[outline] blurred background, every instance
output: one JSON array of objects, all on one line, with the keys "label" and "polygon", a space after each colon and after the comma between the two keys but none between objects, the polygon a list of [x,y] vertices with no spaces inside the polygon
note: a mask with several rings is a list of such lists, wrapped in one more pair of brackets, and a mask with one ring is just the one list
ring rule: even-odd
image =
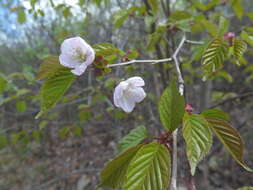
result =
[{"label": "blurred background", "polygon": [[[37,81],[36,76],[40,63],[47,57],[51,55],[59,56],[60,50],[60,45],[67,37],[80,36],[92,45],[106,42],[112,44],[117,53],[106,57],[106,63],[112,63],[126,61],[132,59],[158,59],[170,57],[178,45],[184,32],[188,40],[192,40],[200,43],[186,43],[179,54],[179,58],[186,83],[186,101],[192,104],[196,113],[208,108],[219,108],[231,115],[231,123],[240,133],[245,142],[245,160],[252,169],[253,165],[253,69],[252,61],[253,29],[253,5],[252,0],[101,0],[0,0],[0,190],[92,190],[99,182],[99,172],[106,162],[117,154],[118,143],[122,137],[135,127],[143,125],[147,127],[151,136],[159,135],[162,129],[157,108],[157,102],[163,90],[168,84],[175,71],[172,63],[158,64],[138,64],[113,68],[102,72],[92,66],[81,76],[75,82],[65,95],[52,110],[36,121],[35,116],[39,111],[39,91],[42,81]],[[214,137],[214,143],[211,151],[198,167],[195,179],[197,189],[214,190],[234,190],[243,186],[253,186],[253,175],[243,170],[232,158],[218,140]],[[200,65],[202,52],[219,27],[219,20],[220,16],[224,16],[228,31],[234,32],[248,42],[248,49],[240,67],[232,63],[225,63],[225,67],[210,80],[203,82],[203,75]],[[147,98],[130,114],[126,114],[113,106],[112,96],[115,85],[122,79],[137,75],[143,77],[146,83],[145,90],[148,94]],[[187,185],[189,169],[185,155],[185,143],[180,135],[178,144],[179,148],[178,173],[180,190],[184,190]]]}]

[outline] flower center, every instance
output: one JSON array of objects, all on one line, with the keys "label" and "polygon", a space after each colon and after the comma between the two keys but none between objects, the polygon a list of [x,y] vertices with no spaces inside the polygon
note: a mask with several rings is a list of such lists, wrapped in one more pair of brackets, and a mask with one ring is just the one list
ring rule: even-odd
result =
[{"label": "flower center", "polygon": [[86,55],[84,52],[83,53],[80,47],[77,47],[75,50],[75,54],[74,52],[73,58],[77,60],[78,61],[82,62],[86,61],[87,56]]}]

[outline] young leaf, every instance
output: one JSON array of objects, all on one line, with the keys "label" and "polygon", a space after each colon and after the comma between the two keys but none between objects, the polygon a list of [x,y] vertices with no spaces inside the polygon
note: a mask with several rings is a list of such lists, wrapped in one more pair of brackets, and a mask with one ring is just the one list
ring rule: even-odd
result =
[{"label": "young leaf", "polygon": [[127,171],[126,176],[122,190],[167,190],[169,185],[171,168],[171,160],[169,151],[164,147],[166,146],[154,142],[153,143],[147,144],[142,147],[131,161]]},{"label": "young leaf", "polygon": [[215,108],[217,109],[209,109],[202,112],[201,115],[203,115],[205,117],[215,118],[223,120],[229,121],[230,118],[228,114],[224,112],[223,112],[219,109]]},{"label": "young leaf", "polygon": [[71,71],[65,70],[60,70],[52,76],[42,85],[40,93],[41,95],[41,109],[40,113],[35,117],[37,118],[41,116],[41,115],[55,105],[59,100],[65,93],[71,85],[76,78],[77,77],[70,72]]},{"label": "young leaf", "polygon": [[38,74],[36,79],[38,80],[42,80],[48,78],[52,76],[56,73],[61,70],[70,70],[70,69],[63,67],[59,62],[59,58],[56,56],[51,56],[47,58],[41,63]]},{"label": "young leaf", "polygon": [[188,113],[185,113],[183,121],[183,136],[185,140],[186,144],[186,150],[191,169],[191,174],[194,176],[197,165],[204,157],[209,151],[212,145],[212,135],[208,123],[203,116],[197,114],[193,114],[189,115]]},{"label": "young leaf", "polygon": [[148,137],[147,131],[145,127],[143,126],[139,126],[139,127],[132,129],[129,134],[128,134],[120,140],[119,145],[119,150],[120,152],[124,152],[126,150],[130,147],[138,145],[142,140]]},{"label": "young leaf", "polygon": [[243,55],[247,49],[247,44],[243,41],[239,39],[235,39],[233,45],[233,54],[236,60],[236,62],[239,66],[240,65],[239,61],[240,59]]},{"label": "young leaf", "polygon": [[111,161],[107,163],[103,170],[101,172],[101,182],[99,186],[97,187],[106,187],[117,188],[121,186],[125,177],[127,169],[130,163],[130,162],[137,152],[142,146],[143,145],[139,145],[139,146],[132,147],[122,154],[121,154]]},{"label": "young leaf", "polygon": [[176,129],[181,122],[184,114],[184,108],[185,106],[184,97],[179,94],[177,86],[175,81],[172,81],[169,87],[166,88],[163,93],[160,99],[158,106],[160,117],[161,121],[163,125],[167,130],[172,131]]},{"label": "young leaf", "polygon": [[230,125],[227,121],[216,118],[206,117],[206,119],[209,123],[211,128],[216,135],[235,160],[244,168],[248,171],[253,171],[253,170],[248,167],[245,163],[243,159],[243,155],[244,147],[242,139],[240,136],[239,132]]},{"label": "young leaf", "polygon": [[202,64],[204,68],[205,71],[210,72],[215,72],[223,67],[223,63],[228,53],[228,45],[222,40],[217,38],[210,42],[203,55],[202,60]]}]

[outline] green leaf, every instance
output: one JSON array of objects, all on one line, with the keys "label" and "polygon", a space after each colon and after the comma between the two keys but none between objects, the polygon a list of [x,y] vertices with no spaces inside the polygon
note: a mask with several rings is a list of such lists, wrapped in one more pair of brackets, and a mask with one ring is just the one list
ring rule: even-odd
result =
[{"label": "green leaf", "polygon": [[237,17],[240,19],[243,17],[244,13],[244,6],[243,1],[239,0],[232,0],[231,3],[231,5]]},{"label": "green leaf", "polygon": [[240,35],[242,39],[246,41],[249,45],[253,47],[253,37],[248,34],[247,32],[243,31],[242,31]]},{"label": "green leaf", "polygon": [[2,148],[6,146],[8,142],[7,137],[3,135],[1,135],[0,138],[0,148]]},{"label": "green leaf", "polygon": [[186,19],[190,19],[192,17],[191,13],[190,13],[187,11],[180,10],[172,12],[172,15],[171,13],[170,18],[176,21],[184,20]]},{"label": "green leaf", "polygon": [[196,114],[191,114],[185,113],[183,121],[183,136],[185,140],[186,144],[186,147],[187,157],[190,164],[191,170],[191,174],[194,176],[197,165],[205,156],[209,151],[212,145],[212,135],[208,123],[203,116]]},{"label": "green leaf", "polygon": [[243,187],[236,190],[253,190],[253,187],[245,186],[247,187]]},{"label": "green leaf", "polygon": [[205,71],[210,72],[215,72],[222,68],[223,67],[223,63],[228,53],[228,46],[223,40],[219,39],[214,39],[214,40],[210,42],[210,43],[204,52],[202,59],[202,64]]},{"label": "green leaf", "polygon": [[159,43],[165,33],[167,29],[167,26],[165,25],[160,25],[156,28],[155,32],[149,35],[147,48],[148,50],[152,50],[157,43]]},{"label": "green leaf", "polygon": [[216,37],[219,33],[219,27],[218,29],[217,25],[210,21],[206,19],[202,19],[201,22],[201,23],[211,36]]},{"label": "green leaf", "polygon": [[153,13],[156,14],[158,11],[158,6],[159,4],[157,0],[148,0],[148,3],[151,7]]},{"label": "green leaf", "polygon": [[229,115],[227,113],[223,112],[219,109],[215,108],[216,109],[209,109],[202,112],[201,115],[205,116],[203,117],[215,118],[223,120],[229,121],[230,119]]},{"label": "green leaf", "polygon": [[216,118],[206,117],[206,119],[209,123],[211,128],[216,135],[235,160],[245,169],[248,171],[253,171],[253,170],[248,167],[245,163],[243,159],[244,146],[243,143],[242,139],[240,136],[239,132],[230,125],[227,121]]},{"label": "green leaf", "polygon": [[217,78],[222,78],[226,80],[230,83],[234,82],[233,81],[233,79],[232,74],[231,76],[228,72],[222,71],[224,72],[220,71],[219,72],[218,71],[214,77],[214,79]]},{"label": "green leaf", "polygon": [[171,82],[170,86],[165,89],[160,99],[158,106],[160,117],[162,123],[165,128],[166,129],[170,131],[174,131],[182,121],[182,120],[184,113],[185,102],[184,101],[184,97],[180,95],[177,87],[176,84],[175,80]]},{"label": "green leaf", "polygon": [[233,43],[233,54],[236,60],[236,62],[239,66],[240,64],[239,59],[240,61],[240,59],[246,51],[247,49],[247,45],[244,41],[239,39],[235,39]]},{"label": "green leaf", "polygon": [[224,17],[222,16],[221,15],[219,22],[219,36],[223,36],[226,32],[228,32],[230,24],[230,21]]},{"label": "green leaf", "polygon": [[38,74],[36,79],[38,80],[42,80],[48,78],[49,78],[54,75],[61,70],[71,70],[68,68],[64,67],[60,64],[59,59],[57,56],[51,56],[47,58],[41,63]]},{"label": "green leaf", "polygon": [[164,145],[159,144],[155,142],[148,144],[144,145],[137,153],[131,161],[127,171],[126,176],[122,190],[167,190],[169,185],[171,169],[171,163],[170,152],[166,149]]},{"label": "green leaf", "polygon": [[130,162],[136,154],[138,150],[143,146],[141,145],[137,146],[136,146],[129,149],[125,152],[121,154],[115,158],[111,161],[107,163],[103,170],[102,170],[100,175],[101,179],[101,182],[99,186],[97,187],[110,187],[115,189],[116,188],[120,187],[123,183],[127,171],[128,165],[129,167]]},{"label": "green leaf", "polygon": [[19,101],[17,102],[16,103],[16,110],[21,113],[26,111],[26,106],[27,108],[26,103],[25,101]]},{"label": "green leaf", "polygon": [[76,78],[75,74],[74,76],[70,71],[63,70],[60,70],[52,76],[46,81],[44,83],[41,88],[40,92],[41,96],[41,109],[40,113],[36,116],[36,118],[40,117],[43,113],[47,112],[48,110],[56,104],[65,93],[71,85]]},{"label": "green leaf", "polygon": [[18,21],[20,24],[24,24],[26,21],[26,14],[24,10],[25,9],[19,9],[17,15],[18,13]]},{"label": "green leaf", "polygon": [[138,127],[133,129],[124,137],[120,140],[119,145],[119,150],[120,152],[124,152],[126,150],[130,147],[138,145],[141,141],[148,137],[147,131],[145,127],[144,126],[140,126]]},{"label": "green leaf", "polygon": [[0,74],[0,94],[4,92],[7,86],[8,82],[5,76],[1,73]]}]

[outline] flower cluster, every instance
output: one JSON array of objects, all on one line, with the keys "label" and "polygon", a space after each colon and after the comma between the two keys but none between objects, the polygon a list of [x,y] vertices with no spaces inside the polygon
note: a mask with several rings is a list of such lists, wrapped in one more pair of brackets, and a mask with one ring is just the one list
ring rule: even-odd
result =
[{"label": "flower cluster", "polygon": [[[80,37],[75,37],[64,40],[61,46],[61,53],[59,57],[60,64],[64,66],[73,69],[70,71],[74,74],[79,76],[83,74],[88,66],[94,61],[95,57],[95,53],[92,47],[84,40]],[[125,112],[129,113],[133,111],[135,104],[141,102],[146,96],[146,92],[142,89],[145,84],[144,80],[140,77],[136,76],[128,79],[119,83],[116,87],[114,91],[114,95],[113,97],[115,106],[123,109]]]}]

